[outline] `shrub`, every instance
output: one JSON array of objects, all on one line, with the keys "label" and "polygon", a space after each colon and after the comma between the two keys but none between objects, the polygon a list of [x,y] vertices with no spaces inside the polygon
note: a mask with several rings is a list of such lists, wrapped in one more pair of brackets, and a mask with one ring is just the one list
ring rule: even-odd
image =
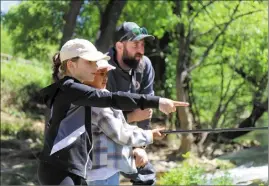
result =
[{"label": "shrub", "polygon": [[172,184],[181,185],[201,185],[206,184],[206,180],[204,176],[203,177],[204,172],[205,171],[201,168],[197,166],[190,166],[188,163],[184,162],[183,161],[183,165],[181,167],[173,169],[167,173],[166,172],[162,178],[161,176],[160,183],[162,185],[174,185]]},{"label": "shrub", "polygon": [[9,109],[13,107],[19,110],[27,111],[28,107],[32,111],[37,112],[39,108],[36,108],[36,104],[39,103],[39,90],[44,87],[48,85],[51,81],[51,70],[48,68],[44,68],[44,65],[34,65],[30,64],[18,63],[14,61],[9,61],[11,62],[1,64],[1,94],[2,98],[1,100],[2,108],[8,107]]},{"label": "shrub", "polygon": [[206,177],[206,172],[204,168],[199,165],[199,166],[191,164],[189,163],[192,161],[185,161],[192,157],[191,153],[187,153],[183,156],[185,159],[180,167],[171,170],[163,175],[160,179],[160,184],[163,185],[204,185],[208,184],[219,185],[231,185],[233,184],[233,180],[228,172],[225,172],[224,176],[213,178],[211,180],[207,180]]}]

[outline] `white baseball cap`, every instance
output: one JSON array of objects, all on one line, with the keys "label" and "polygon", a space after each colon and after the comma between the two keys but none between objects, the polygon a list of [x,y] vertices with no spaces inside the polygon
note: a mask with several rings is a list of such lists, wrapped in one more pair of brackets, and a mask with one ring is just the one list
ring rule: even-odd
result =
[{"label": "white baseball cap", "polygon": [[60,51],[60,58],[61,62],[75,57],[79,57],[89,61],[96,62],[100,60],[110,60],[110,57],[97,50],[97,49],[90,41],[83,39],[75,38],[77,39],[72,39],[66,42],[62,47]]},{"label": "white baseball cap", "polygon": [[115,67],[114,66],[109,64],[107,60],[100,60],[98,61],[97,62],[98,70],[103,69],[107,69],[109,72],[109,70],[113,70],[117,68]]}]

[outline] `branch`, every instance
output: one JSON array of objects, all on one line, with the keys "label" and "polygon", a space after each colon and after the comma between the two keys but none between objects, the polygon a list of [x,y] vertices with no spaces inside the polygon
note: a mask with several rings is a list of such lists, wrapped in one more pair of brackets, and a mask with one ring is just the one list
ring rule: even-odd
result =
[{"label": "branch", "polygon": [[208,66],[221,65],[224,63],[222,62],[214,62],[216,63],[211,63],[205,64],[198,69],[201,70],[201,68],[208,67]]},{"label": "branch", "polygon": [[[220,100],[221,102],[223,97],[224,83],[224,69],[223,64],[222,62],[221,69],[221,100]],[[230,81],[231,81],[231,80],[230,79]],[[227,87],[227,89],[228,89],[228,88]]]},{"label": "branch", "polygon": [[[264,74],[264,75],[261,79],[260,84],[263,85],[267,82],[265,81],[268,81],[268,74]],[[268,86],[268,83],[267,84]]]},{"label": "branch", "polygon": [[231,78],[228,84],[226,91],[223,96],[226,97],[228,93],[228,91],[230,88],[231,83],[234,78],[235,74],[233,73]]},{"label": "branch", "polygon": [[[230,85],[233,79],[233,75],[230,79],[226,90],[224,94],[223,93],[224,86],[223,83],[224,85],[223,79],[224,81],[224,74],[222,77],[222,81],[221,94],[219,102],[218,107],[216,110],[211,122],[214,129],[216,127],[220,117],[222,115],[223,111],[222,106],[223,108],[223,102],[227,95],[227,94],[230,89]],[[223,68],[223,65],[222,66]]]},{"label": "branch", "polygon": [[[254,104],[253,107],[252,111],[248,118],[245,119],[237,125],[238,128],[253,127],[255,127],[255,124],[258,119],[268,110],[268,97],[267,100],[265,102],[258,104],[260,105]],[[237,132],[228,132],[220,133],[220,136],[229,140],[231,140],[238,137],[246,134],[250,132],[250,131],[239,132],[239,131]]]},{"label": "branch", "polygon": [[238,92],[244,84],[244,82],[242,83],[238,86],[237,87],[233,94],[224,105],[223,113],[224,112],[225,112],[229,104],[234,98]]},{"label": "branch", "polygon": [[216,127],[221,115],[227,110],[229,104],[234,98],[240,89],[244,84],[245,83],[241,83],[236,89],[233,93],[233,95],[229,97],[229,98],[225,104],[224,105],[220,105],[218,110],[216,111],[216,115],[215,113],[213,120],[212,118],[212,122],[213,128],[217,128]]},{"label": "branch", "polygon": [[[217,125],[219,121],[221,115],[226,111],[228,104],[226,103],[223,110],[223,106],[222,103],[226,96],[227,96],[229,89],[230,91],[230,86],[235,74],[233,70],[233,72],[232,76],[229,81],[227,88],[224,94],[223,95],[224,85],[224,79],[223,64],[225,63],[222,63],[221,68],[221,73],[222,77],[221,82],[221,95],[218,107],[215,113],[213,118],[212,119],[212,124],[214,129]],[[225,40],[223,40],[222,47],[220,53],[222,53],[224,48]],[[234,97],[238,91],[237,89],[234,94]],[[224,60],[225,60],[225,58],[221,58]],[[242,86],[241,84],[240,88]]]},{"label": "branch", "polygon": [[256,79],[255,78],[250,76],[245,72],[244,71],[242,67],[238,68],[239,67],[231,67],[231,65],[228,65],[238,74],[245,80],[249,82],[255,86],[258,87],[258,83]]},{"label": "branch", "polygon": [[204,6],[200,0],[199,2],[202,6],[203,7],[199,10],[197,12],[190,20],[190,24],[192,24],[194,20],[199,14],[200,13],[204,10],[206,10],[206,6],[207,7],[213,3],[215,1],[214,0],[210,1],[208,1],[210,2],[205,5]]},{"label": "branch", "polygon": [[223,115],[223,119],[218,127],[222,128],[222,127],[226,120],[229,113],[227,112],[226,111]]},{"label": "branch", "polygon": [[195,123],[200,123],[198,124],[202,123],[200,121],[200,116],[199,109],[197,107],[196,100],[195,102],[195,97],[193,93],[193,82],[192,84],[190,80],[189,87],[189,102],[190,100],[191,110],[192,110],[194,114],[192,115],[194,115]]},{"label": "branch", "polygon": [[[221,73],[222,77],[221,82],[221,97],[223,95],[224,83],[224,70],[223,63],[222,61],[221,68]],[[224,49],[225,41],[225,39],[223,39],[222,46],[220,53],[222,54]],[[222,58],[223,62],[225,58]]]},{"label": "branch", "polygon": [[[214,27],[215,26],[219,28],[220,31],[221,29],[220,25],[219,27],[218,25],[216,21],[215,21],[207,10],[208,9],[204,8],[205,11],[209,17],[214,23]],[[200,5],[201,3],[203,7],[203,5],[202,2],[199,1]],[[210,2],[209,4],[211,4]]]},{"label": "branch", "polygon": [[200,14],[198,13],[202,12],[202,10],[206,10],[206,6],[207,7],[213,3],[215,1],[213,0],[208,3],[209,4],[203,5],[201,1],[202,0],[199,0],[199,2],[202,6],[202,8],[196,12],[196,14],[191,18],[190,18],[188,26],[188,33],[187,38],[189,38],[191,31],[191,25],[193,24],[194,18],[195,18]]},{"label": "branch", "polygon": [[[205,64],[198,69],[201,70],[201,68],[209,66],[220,65],[222,65],[226,63],[227,58],[223,58],[222,56],[222,62],[218,62]],[[223,54],[222,53],[224,49],[224,44],[225,46],[226,41],[227,40],[223,39],[221,51],[220,49],[219,53]]]},{"label": "branch", "polygon": [[[197,37],[200,37],[204,35],[208,34],[213,31],[216,27],[219,27],[224,25],[228,23],[229,22],[226,22],[218,24],[214,27],[213,27],[207,31],[194,37],[195,40]],[[257,12],[264,11],[263,9],[259,9],[259,10],[252,11],[245,13],[239,15],[234,17],[232,20],[233,21],[237,20],[237,19],[247,15],[249,15]]]},{"label": "branch", "polygon": [[189,72],[198,67],[199,65],[203,63],[205,59],[208,55],[209,53],[213,48],[219,37],[226,31],[228,27],[233,21],[234,20],[233,17],[237,11],[239,7],[240,3],[235,7],[235,8],[233,12],[232,16],[229,22],[226,23],[222,31],[217,35],[213,41],[208,47],[201,58],[200,58],[199,62],[188,69]]}]

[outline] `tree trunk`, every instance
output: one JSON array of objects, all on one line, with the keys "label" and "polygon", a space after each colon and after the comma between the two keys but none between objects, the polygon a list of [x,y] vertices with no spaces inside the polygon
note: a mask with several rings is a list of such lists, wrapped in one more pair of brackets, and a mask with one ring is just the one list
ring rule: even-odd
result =
[{"label": "tree trunk", "polygon": [[101,17],[101,22],[97,40],[96,41],[95,45],[98,49],[99,50],[103,52],[107,52],[109,48],[111,43],[113,42],[113,38],[116,27],[117,22],[125,5],[127,1],[128,0],[110,0],[106,7],[106,8],[102,16]]},{"label": "tree trunk", "polygon": [[[188,76],[186,67],[188,67],[190,59],[189,48],[189,42],[185,41],[189,38],[185,38],[184,33],[184,26],[182,23],[178,25],[179,43],[179,54],[177,64],[176,82],[177,94],[177,100],[184,101],[188,102],[189,98],[188,97],[188,84],[187,80]],[[188,107],[179,107],[177,110],[179,120],[181,129],[191,130],[192,128],[193,122],[193,118]],[[179,150],[183,154],[191,150],[191,146],[193,142],[193,135],[191,134],[185,134],[187,135],[182,135],[181,145]]]},{"label": "tree trunk", "polygon": [[[189,49],[190,43],[190,37],[185,37],[185,26],[183,23],[179,23],[176,27],[176,33],[177,37],[175,38],[179,41],[178,43],[179,53],[177,62],[176,79],[177,96],[177,100],[184,101],[188,102],[189,98],[188,97],[188,84],[187,80],[188,78],[188,74],[187,69],[190,64],[190,47]],[[192,129],[193,120],[192,116],[188,107],[178,107],[177,110],[177,115],[179,120],[179,124],[181,129]],[[193,142],[193,135],[191,134],[184,134],[182,136],[180,149],[179,150],[181,154],[185,154],[187,152],[191,150],[191,146]],[[182,13],[183,7],[186,3],[183,1],[179,1],[179,0],[175,2],[175,6],[173,11],[178,17],[182,18]]]},{"label": "tree trunk", "polygon": [[64,16],[65,26],[64,24],[63,35],[61,41],[60,48],[61,48],[63,44],[71,38],[74,32],[75,26],[76,28],[76,22],[78,14],[79,16],[80,9],[84,1],[82,0],[71,0],[70,3],[69,9],[67,13]]},{"label": "tree trunk", "polygon": [[[193,119],[189,111],[189,108],[187,107],[179,107],[177,110],[179,120],[181,129],[191,130],[192,128],[193,123]],[[188,97],[182,81],[182,77],[177,71],[177,81],[176,79],[177,87],[177,99],[181,101],[188,101]],[[191,150],[191,146],[193,142],[193,135],[191,134],[183,134],[182,137],[180,149],[179,149],[182,154],[183,152],[183,154]]]}]

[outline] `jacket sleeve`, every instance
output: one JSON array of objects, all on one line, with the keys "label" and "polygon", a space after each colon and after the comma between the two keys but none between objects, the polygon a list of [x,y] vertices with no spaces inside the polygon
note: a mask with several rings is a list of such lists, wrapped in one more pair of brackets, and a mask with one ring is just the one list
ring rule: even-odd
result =
[{"label": "jacket sleeve", "polygon": [[138,108],[144,109],[147,108],[158,108],[159,104],[159,97],[155,96],[143,95],[129,93],[123,92],[115,92],[113,93],[96,89],[86,85],[77,82],[73,79],[69,79],[63,83],[59,88],[64,92],[63,96],[64,96],[63,100],[68,101],[75,105],[83,106],[106,107],[111,107],[122,110],[132,110]]},{"label": "jacket sleeve", "polygon": [[[92,120],[93,124],[97,126],[100,130],[101,129],[103,133],[116,143],[127,146],[144,146],[153,143],[153,139],[152,132],[149,130],[143,130],[137,127],[131,126],[130,127],[126,126],[124,116],[123,118],[122,112],[116,111],[115,113],[112,109],[108,108],[93,108],[92,111]],[[95,111],[99,109],[99,113]]]}]

